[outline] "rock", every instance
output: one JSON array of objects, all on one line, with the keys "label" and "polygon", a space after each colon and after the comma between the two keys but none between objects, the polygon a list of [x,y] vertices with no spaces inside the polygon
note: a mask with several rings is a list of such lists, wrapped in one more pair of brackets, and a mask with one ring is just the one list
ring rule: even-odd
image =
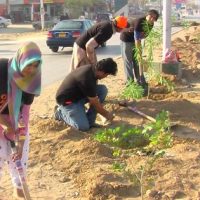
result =
[{"label": "rock", "polygon": [[71,181],[70,180],[68,177],[64,176],[60,178],[59,181],[59,182],[63,183]]},{"label": "rock", "polygon": [[155,197],[158,193],[158,191],[156,190],[147,190],[146,194],[148,198],[149,197]]}]

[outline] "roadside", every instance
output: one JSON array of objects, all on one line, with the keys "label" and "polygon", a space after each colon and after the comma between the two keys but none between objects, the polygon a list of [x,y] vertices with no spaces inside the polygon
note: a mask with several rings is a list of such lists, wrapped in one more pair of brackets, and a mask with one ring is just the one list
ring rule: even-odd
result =
[{"label": "roadside", "polygon": [[44,37],[45,38],[47,34],[47,31],[36,31],[32,26],[32,24],[13,24],[6,28],[1,28],[0,31],[0,41],[7,40],[11,40],[9,41],[16,40],[21,40],[32,39],[40,37]]}]

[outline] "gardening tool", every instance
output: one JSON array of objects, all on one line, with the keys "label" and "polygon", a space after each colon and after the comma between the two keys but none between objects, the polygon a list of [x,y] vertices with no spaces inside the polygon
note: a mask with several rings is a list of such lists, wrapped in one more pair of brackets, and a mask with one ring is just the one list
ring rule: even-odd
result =
[{"label": "gardening tool", "polygon": [[[19,159],[15,161],[16,168],[18,172],[19,177],[21,185],[22,185],[22,188],[24,195],[25,200],[31,200],[31,199],[27,183],[26,184],[26,179],[24,174],[22,164],[20,159]],[[15,143],[14,141],[10,141],[11,149],[13,154],[17,152]]]},{"label": "gardening tool", "polygon": [[125,107],[126,107],[130,110],[139,115],[153,122],[156,122],[156,119],[138,110],[137,107],[133,106],[135,107],[129,106],[128,106],[126,102],[119,102],[119,105]]},{"label": "gardening tool", "polygon": [[[126,107],[130,110],[139,115],[149,120],[149,121],[156,122],[156,119],[144,113],[137,109],[137,107],[133,106],[135,107],[129,106],[128,106],[126,102],[119,102],[119,105],[125,107]],[[177,123],[170,123],[170,128],[177,126]]]},{"label": "gardening tool", "polygon": [[[31,199],[27,183],[26,182],[25,176],[23,170],[22,163],[21,165],[21,160],[19,159],[15,161],[15,165],[18,172],[18,177],[19,175],[20,182],[22,186],[22,188],[24,195],[25,200],[31,200]],[[16,153],[17,152],[16,148],[15,141],[10,141],[11,148],[12,154]],[[8,102],[7,102],[1,107],[0,112],[0,113],[5,109],[8,104]]]}]

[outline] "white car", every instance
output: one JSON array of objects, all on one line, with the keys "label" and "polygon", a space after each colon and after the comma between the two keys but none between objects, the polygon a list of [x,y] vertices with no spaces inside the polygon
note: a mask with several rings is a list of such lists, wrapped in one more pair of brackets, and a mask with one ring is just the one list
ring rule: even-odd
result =
[{"label": "white car", "polygon": [[0,28],[6,28],[7,26],[12,24],[11,19],[7,19],[1,16],[0,17]]}]

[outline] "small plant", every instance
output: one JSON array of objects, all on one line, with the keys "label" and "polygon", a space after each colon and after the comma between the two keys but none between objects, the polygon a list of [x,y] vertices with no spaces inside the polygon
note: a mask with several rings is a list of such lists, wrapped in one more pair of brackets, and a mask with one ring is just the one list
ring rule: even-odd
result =
[{"label": "small plant", "polygon": [[125,163],[115,162],[112,164],[112,169],[117,172],[121,172],[124,171],[126,166]]},{"label": "small plant", "polygon": [[146,180],[145,178],[145,174],[147,176],[147,173],[152,169],[153,165],[157,159],[161,158],[166,153],[163,151],[158,151],[158,152],[152,155],[149,155],[149,156],[145,163],[143,164],[145,165],[141,165],[138,171],[134,173],[136,177],[140,184],[140,188],[141,198],[142,200],[144,199],[145,185],[145,181],[147,181],[151,180],[152,183],[152,178],[150,179],[149,180],[146,176]]},{"label": "small plant", "polygon": [[102,143],[105,143],[110,145],[116,147],[127,149],[141,147],[147,146],[145,147],[149,149],[148,150],[152,149],[154,151],[164,148],[169,147],[172,143],[172,137],[170,132],[169,113],[165,111],[160,112],[156,117],[156,122],[149,123],[144,126],[144,128],[140,127],[135,127],[131,128],[123,126],[121,126],[114,128],[105,129],[98,132],[94,135],[94,139]]},{"label": "small plant", "polygon": [[107,129],[100,131],[95,134],[94,139],[102,143],[106,143],[112,146],[127,149],[139,147],[148,145],[148,140],[147,136],[143,135],[142,132],[142,128],[137,127],[131,128],[129,128],[122,126],[111,129]]},{"label": "small plant", "polygon": [[127,99],[140,99],[142,98],[144,93],[144,89],[138,84],[132,81],[129,81],[127,85],[122,92],[121,97]]},{"label": "small plant", "polygon": [[113,153],[114,158],[115,157],[119,157],[121,154],[121,149],[117,148],[114,148]]},{"label": "small plant", "polygon": [[149,136],[149,140],[150,142],[147,148],[150,149],[155,152],[159,150],[171,147],[172,143],[172,137],[170,129],[169,113],[166,111],[161,111],[156,117],[156,122],[153,122],[146,125],[145,126],[143,130],[143,134],[148,134]]},{"label": "small plant", "polygon": [[[162,157],[165,153],[164,149],[171,147],[172,143],[172,136],[170,131],[170,127],[169,114],[167,111],[161,111],[156,117],[156,121],[145,125],[144,128],[139,127],[131,128],[124,127],[119,127],[112,129],[106,129],[97,133],[93,138],[99,141],[99,142],[106,143],[119,148],[123,148],[127,149],[139,147],[143,147],[143,150],[149,153],[146,162],[142,165],[140,167],[137,171],[131,171],[131,169],[127,169],[126,164],[124,163],[115,162],[112,166],[112,170],[119,172],[123,172],[125,176],[129,178],[137,186],[139,182],[140,187],[141,199],[144,199],[145,185],[148,185],[149,182],[151,182],[151,186],[153,181],[152,177],[148,177],[148,172],[152,169],[155,162],[158,158]],[[119,156],[121,152],[118,148],[114,150],[113,155]]]},{"label": "small plant", "polygon": [[181,26],[182,26],[186,29],[188,29],[191,25],[192,24],[188,21],[184,20],[182,21],[181,22]]},{"label": "small plant", "polygon": [[157,75],[156,77],[158,84],[162,85],[166,87],[168,92],[170,92],[174,91],[175,85],[173,82],[165,78],[161,75]]}]

